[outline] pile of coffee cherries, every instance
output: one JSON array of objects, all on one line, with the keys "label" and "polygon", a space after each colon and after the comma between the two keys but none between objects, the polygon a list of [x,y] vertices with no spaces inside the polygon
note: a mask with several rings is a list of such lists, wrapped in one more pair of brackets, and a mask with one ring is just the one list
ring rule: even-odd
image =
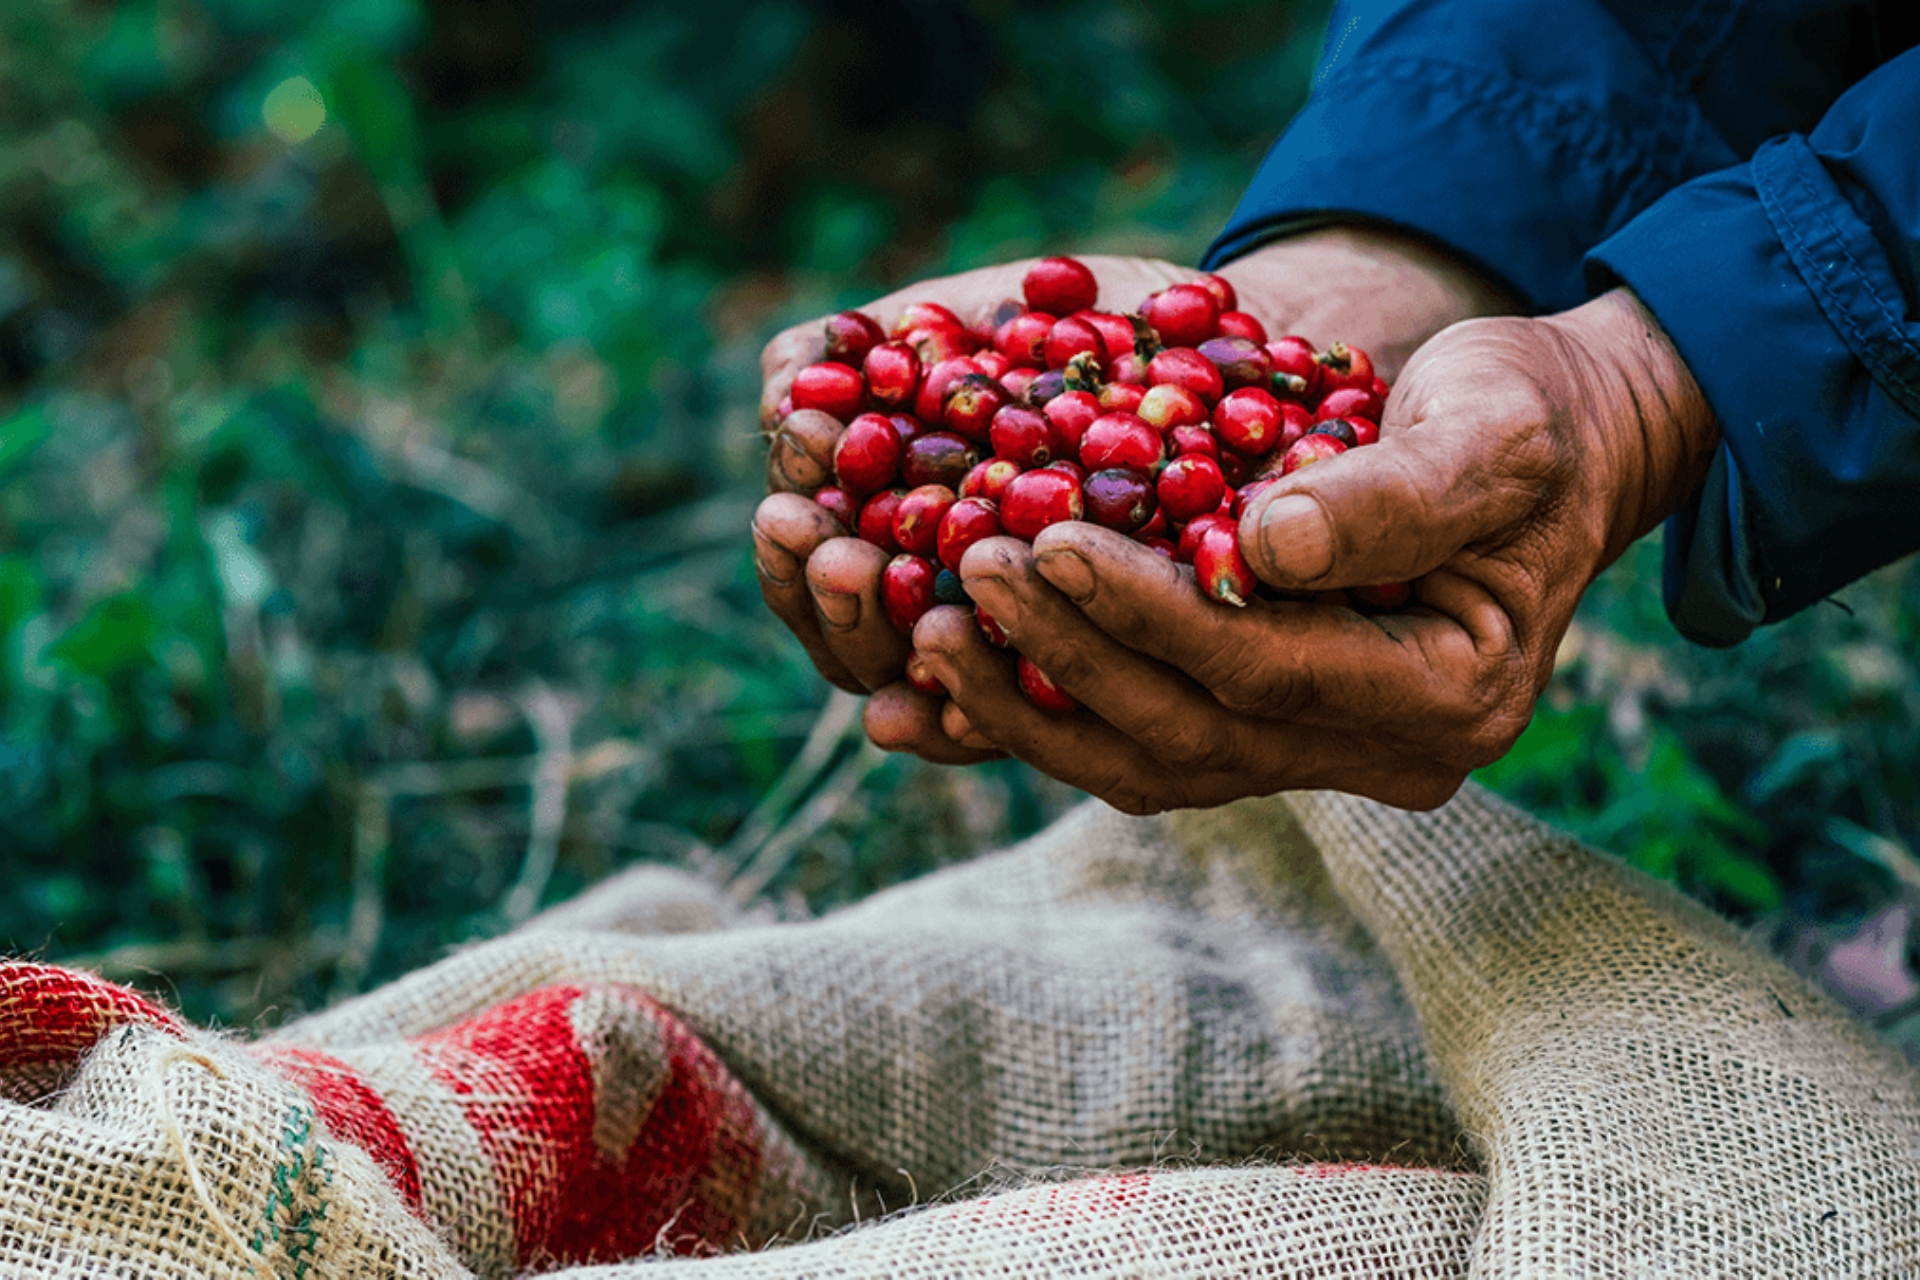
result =
[{"label": "pile of coffee cherries", "polygon": [[[1300,336],[1269,337],[1258,319],[1238,309],[1232,284],[1212,274],[1154,293],[1131,315],[1100,310],[1094,273],[1072,257],[1037,261],[1023,279],[1024,303],[1008,299],[992,318],[992,332],[971,329],[936,302],[911,302],[887,332],[860,311],[839,312],[826,321],[826,359],[800,370],[779,416],[812,411],[845,424],[834,450],[831,482],[812,496],[850,531],[892,554],[880,590],[889,620],[905,634],[934,604],[968,604],[957,570],[968,547],[1002,534],[1029,542],[1051,523],[1082,519],[1116,530],[1193,569],[1206,597],[1236,607],[1269,590],[1257,581],[1238,547],[1238,519],[1250,498],[1284,474],[1376,441],[1388,388],[1362,349],[1337,343],[1322,353]],[[1046,710],[1065,711],[1074,701],[1022,656],[1017,674],[1029,699]],[[1339,594],[1328,602],[1386,610],[1405,602],[1409,589],[1396,584]],[[939,691],[922,664],[910,659],[907,674],[919,688]],[[983,632],[1002,647],[1007,639],[989,615],[975,608]]]}]

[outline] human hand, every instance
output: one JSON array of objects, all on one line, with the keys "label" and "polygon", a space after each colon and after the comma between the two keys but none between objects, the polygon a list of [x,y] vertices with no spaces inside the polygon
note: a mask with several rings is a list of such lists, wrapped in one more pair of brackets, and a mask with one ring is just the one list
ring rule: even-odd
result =
[{"label": "human hand", "polygon": [[[897,682],[910,646],[886,621],[878,604],[878,579],[887,557],[845,533],[836,520],[807,498],[829,477],[837,424],[812,414],[779,422],[775,410],[798,370],[821,356],[824,335],[818,321],[791,328],[769,343],[763,354],[762,424],[770,431],[769,496],[754,517],[756,563],[765,599],[805,646],[816,665],[832,683],[855,692],[884,689],[868,706],[868,730],[880,744],[947,761],[984,758],[992,745],[975,733],[962,745],[937,729],[942,704]],[[1282,240],[1223,268],[1246,310],[1261,318],[1273,333],[1300,333],[1321,345],[1344,338],[1366,346],[1390,378],[1418,344],[1457,318],[1513,309],[1514,301],[1481,277],[1423,242],[1384,230],[1335,228]],[[921,284],[880,299],[865,309],[886,326],[910,299],[938,300],[969,321],[1019,293],[1024,261]],[[1099,279],[1102,298],[1123,307],[1195,272],[1162,262],[1137,259],[1084,257]]]},{"label": "human hand", "polygon": [[1379,444],[1316,464],[1273,485],[1250,504],[1239,529],[1247,560],[1266,583],[1303,591],[1416,580],[1414,605],[1374,618],[1324,604],[1256,601],[1247,609],[1224,608],[1201,597],[1190,572],[1113,533],[1081,523],[1047,528],[1030,548],[1003,538],[974,546],[961,566],[969,593],[1005,626],[1019,648],[1088,709],[1057,721],[1029,706],[1014,687],[1008,665],[958,609],[934,609],[915,628],[914,643],[952,696],[938,726],[951,743],[986,740],[1131,812],[1200,805],[1291,788],[1338,788],[1414,809],[1443,804],[1472,769],[1501,756],[1527,724],[1580,595],[1598,572],[1681,503],[1704,475],[1719,433],[1698,386],[1650,314],[1624,288],[1549,319],[1482,319],[1453,327],[1416,352],[1388,403]]}]

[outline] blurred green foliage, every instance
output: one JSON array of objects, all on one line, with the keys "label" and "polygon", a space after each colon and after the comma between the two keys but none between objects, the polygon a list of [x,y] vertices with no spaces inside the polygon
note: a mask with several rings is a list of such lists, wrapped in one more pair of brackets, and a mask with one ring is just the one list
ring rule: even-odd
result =
[{"label": "blurred green foliage", "polygon": [[[757,491],[756,348],[778,326],[915,278],[1047,248],[1197,255],[1305,88],[1325,9],[1244,1],[718,0],[697,7],[607,0],[48,0],[0,9],[0,834],[0,943],[167,986],[194,1017],[277,1018],[423,962],[635,858],[673,859],[743,880],[779,912],[815,911],[1037,826],[1072,797],[1015,766],[952,772],[875,759],[756,595],[742,531]],[[1880,870],[1914,833],[1913,589],[1898,570],[1729,656],[1685,650],[1660,620],[1645,546],[1597,587],[1534,729],[1485,778],[1512,795],[1734,912],[1858,910],[1891,882]],[[539,800],[558,780],[561,822]]]}]

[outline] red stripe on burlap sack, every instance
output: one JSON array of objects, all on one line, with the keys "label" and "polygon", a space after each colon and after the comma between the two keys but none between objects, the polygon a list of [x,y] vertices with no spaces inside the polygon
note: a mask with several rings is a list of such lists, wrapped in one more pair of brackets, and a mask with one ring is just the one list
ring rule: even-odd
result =
[{"label": "red stripe on burlap sack", "polygon": [[[760,1174],[760,1134],[749,1096],[700,1039],[638,990],[611,985],[566,986],[536,990],[455,1026],[412,1041],[433,1076],[463,1100],[465,1116],[486,1150],[515,1228],[516,1254],[521,1266],[620,1260],[664,1246],[685,1253],[728,1242],[745,1218]],[[597,1052],[664,1066],[663,1078],[619,1160],[596,1144],[595,1062],[583,1048],[572,1015],[575,1003],[589,996],[612,998],[639,1016],[629,1028],[599,1027],[600,1035],[641,1035],[650,1044],[597,1045]]]},{"label": "red stripe on burlap sack", "polygon": [[116,1027],[128,1023],[148,1024],[180,1035],[185,1028],[170,1012],[137,993],[85,973],[30,962],[0,961],[0,1096],[15,1101],[31,1101],[55,1087],[89,1050]]},{"label": "red stripe on burlap sack", "polygon": [[421,1214],[422,1196],[418,1169],[411,1144],[383,1098],[352,1066],[317,1050],[288,1046],[255,1045],[247,1051],[308,1094],[321,1121],[332,1136],[360,1147],[385,1173],[412,1213]]},{"label": "red stripe on burlap sack", "polygon": [[991,1196],[980,1199],[963,1221],[990,1227],[1018,1226],[1048,1230],[1079,1223],[1126,1218],[1137,1213],[1150,1194],[1153,1175],[1144,1171],[1125,1174],[1079,1178],[1058,1184],[1035,1196]]}]

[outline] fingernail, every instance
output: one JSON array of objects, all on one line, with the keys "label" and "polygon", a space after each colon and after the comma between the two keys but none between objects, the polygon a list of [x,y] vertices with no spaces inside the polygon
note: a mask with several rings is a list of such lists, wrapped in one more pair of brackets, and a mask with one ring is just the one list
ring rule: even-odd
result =
[{"label": "fingernail", "polygon": [[1001,577],[979,574],[965,579],[965,586],[969,596],[978,607],[985,609],[1004,630],[1011,634],[1017,629],[1022,617],[1018,594]]},{"label": "fingernail", "polygon": [[1278,574],[1298,582],[1313,581],[1331,570],[1334,559],[1333,531],[1322,504],[1303,493],[1280,497],[1267,506],[1260,523],[1261,542],[1269,567]]},{"label": "fingernail", "polygon": [[791,585],[792,580],[791,575],[783,576],[775,572],[766,560],[756,557],[755,562],[757,572],[762,578],[776,586],[785,587]]},{"label": "fingernail", "polygon": [[857,595],[815,590],[816,606],[827,624],[837,631],[851,630],[860,621],[861,603]]},{"label": "fingernail", "polygon": [[1066,595],[1076,604],[1084,604],[1092,598],[1095,590],[1095,580],[1091,567],[1082,555],[1073,550],[1050,550],[1040,554],[1036,562],[1041,574],[1051,585]]}]

